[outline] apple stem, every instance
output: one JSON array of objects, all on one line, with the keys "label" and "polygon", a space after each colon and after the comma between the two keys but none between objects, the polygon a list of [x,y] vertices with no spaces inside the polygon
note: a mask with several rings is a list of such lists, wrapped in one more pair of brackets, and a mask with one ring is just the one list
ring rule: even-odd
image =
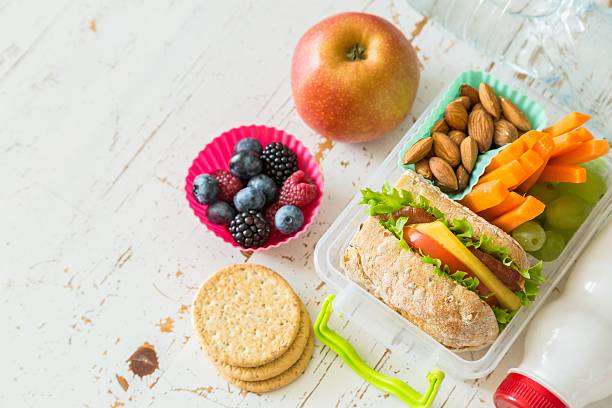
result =
[{"label": "apple stem", "polygon": [[355,44],[347,53],[347,57],[350,61],[365,60],[366,58],[365,51],[366,51],[364,47],[363,47],[359,44]]}]

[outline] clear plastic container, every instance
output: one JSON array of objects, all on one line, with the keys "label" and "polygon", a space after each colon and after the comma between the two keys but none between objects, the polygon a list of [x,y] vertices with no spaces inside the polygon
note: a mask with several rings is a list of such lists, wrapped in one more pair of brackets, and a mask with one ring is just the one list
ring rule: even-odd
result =
[{"label": "clear plastic container", "polygon": [[[341,264],[344,251],[361,224],[367,217],[364,206],[358,204],[360,197],[359,191],[318,242],[315,251],[315,265],[317,272],[336,294],[334,309],[342,313],[345,318],[355,322],[384,344],[415,353],[421,356],[428,356],[427,365],[423,369],[439,368],[459,379],[481,378],[492,372],[554,288],[560,281],[601,224],[612,212],[612,177],[610,172],[612,161],[609,153],[604,159],[607,170],[606,174],[607,192],[592,210],[589,216],[566,246],[562,254],[553,262],[545,263],[543,273],[547,280],[542,284],[538,298],[527,308],[521,308],[514,318],[491,346],[478,352],[453,352],[440,344],[346,276]],[[438,95],[377,169],[361,188],[379,189],[385,181],[393,183],[401,176],[404,170],[398,166],[397,157],[404,146],[415,135],[419,133],[432,112],[442,101],[448,88]]]},{"label": "clear plastic container", "polygon": [[409,4],[421,13],[440,24],[452,34],[498,61],[506,63],[515,70],[534,78],[564,106],[592,115],[594,121],[600,129],[610,131],[611,125],[608,119],[612,114],[612,88],[606,86],[612,67],[612,59],[602,50],[609,49],[612,41],[612,11],[607,3],[601,0],[406,0]]}]

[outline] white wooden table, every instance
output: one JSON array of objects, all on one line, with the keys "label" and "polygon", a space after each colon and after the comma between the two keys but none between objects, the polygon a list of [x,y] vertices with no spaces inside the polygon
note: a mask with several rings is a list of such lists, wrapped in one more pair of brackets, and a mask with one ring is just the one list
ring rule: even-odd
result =
[{"label": "white wooden table", "polygon": [[[492,71],[510,81],[524,81],[456,41],[408,7],[404,1],[378,0],[284,2],[168,0],[146,1],[0,0],[0,272],[2,331],[0,338],[0,407],[87,407],[176,406],[249,407],[258,406],[311,407],[402,406],[398,400],[366,384],[326,348],[317,343],[313,360],[302,378],[286,388],[264,395],[243,392],[221,380],[204,357],[191,329],[189,305],[198,285],[219,267],[236,262],[260,262],[280,272],[300,294],[314,319],[328,290],[313,270],[312,253],[318,239],[354,193],[367,172],[377,166],[432,99],[455,74],[472,67]],[[422,65],[421,85],[412,113],[401,127],[381,141],[361,145],[332,144],[309,130],[297,115],[290,95],[289,62],[298,37],[311,25],[334,12],[362,9],[390,19],[414,42]],[[249,257],[221,242],[201,226],[186,204],[182,183],[192,159],[209,140],[226,129],[253,122],[284,128],[301,139],[318,156],[327,181],[322,211],[308,233],[281,248]],[[445,379],[435,406],[456,407],[491,406],[491,392],[521,356],[520,341],[492,375],[474,382]],[[427,367],[419,364],[419,356],[395,354],[350,323],[343,330],[372,365],[422,388]],[[147,341],[159,357],[159,369],[142,379],[128,371],[127,357]]]}]

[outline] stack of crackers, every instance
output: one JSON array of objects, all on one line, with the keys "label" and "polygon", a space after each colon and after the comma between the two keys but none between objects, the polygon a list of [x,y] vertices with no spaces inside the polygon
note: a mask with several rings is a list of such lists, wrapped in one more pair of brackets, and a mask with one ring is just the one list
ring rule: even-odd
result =
[{"label": "stack of crackers", "polygon": [[283,387],[298,378],[305,370],[313,354],[314,342],[310,318],[304,305],[286,281],[272,270],[263,266],[251,264],[238,264],[221,269],[202,284],[194,300],[193,311],[194,327],[208,356],[219,372],[226,380],[245,390],[259,393],[271,391]]}]

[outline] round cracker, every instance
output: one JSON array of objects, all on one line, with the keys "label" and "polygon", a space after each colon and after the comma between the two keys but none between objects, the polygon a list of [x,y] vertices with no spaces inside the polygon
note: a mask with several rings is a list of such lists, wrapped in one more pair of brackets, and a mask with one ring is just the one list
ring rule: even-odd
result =
[{"label": "round cracker", "polygon": [[258,393],[263,393],[273,391],[289,384],[301,376],[305,370],[313,354],[314,346],[314,334],[311,333],[309,337],[304,351],[296,363],[283,373],[269,379],[261,381],[243,381],[222,375],[229,382],[247,391]]},{"label": "round cracker", "polygon": [[279,275],[264,266],[252,264],[236,264],[221,269],[202,284],[194,300],[193,309],[193,323],[205,350],[212,359],[237,367],[254,367],[266,364],[276,359],[286,352],[296,338],[300,322],[300,300],[286,281]]},{"label": "round cracker", "polygon": [[256,367],[237,367],[229,365],[219,361],[214,362],[217,370],[225,376],[238,380],[247,381],[260,381],[269,379],[282,373],[294,365],[303,353],[311,333],[311,320],[305,307],[302,303],[301,310],[300,326],[296,338],[287,351],[277,359],[264,365]]}]

